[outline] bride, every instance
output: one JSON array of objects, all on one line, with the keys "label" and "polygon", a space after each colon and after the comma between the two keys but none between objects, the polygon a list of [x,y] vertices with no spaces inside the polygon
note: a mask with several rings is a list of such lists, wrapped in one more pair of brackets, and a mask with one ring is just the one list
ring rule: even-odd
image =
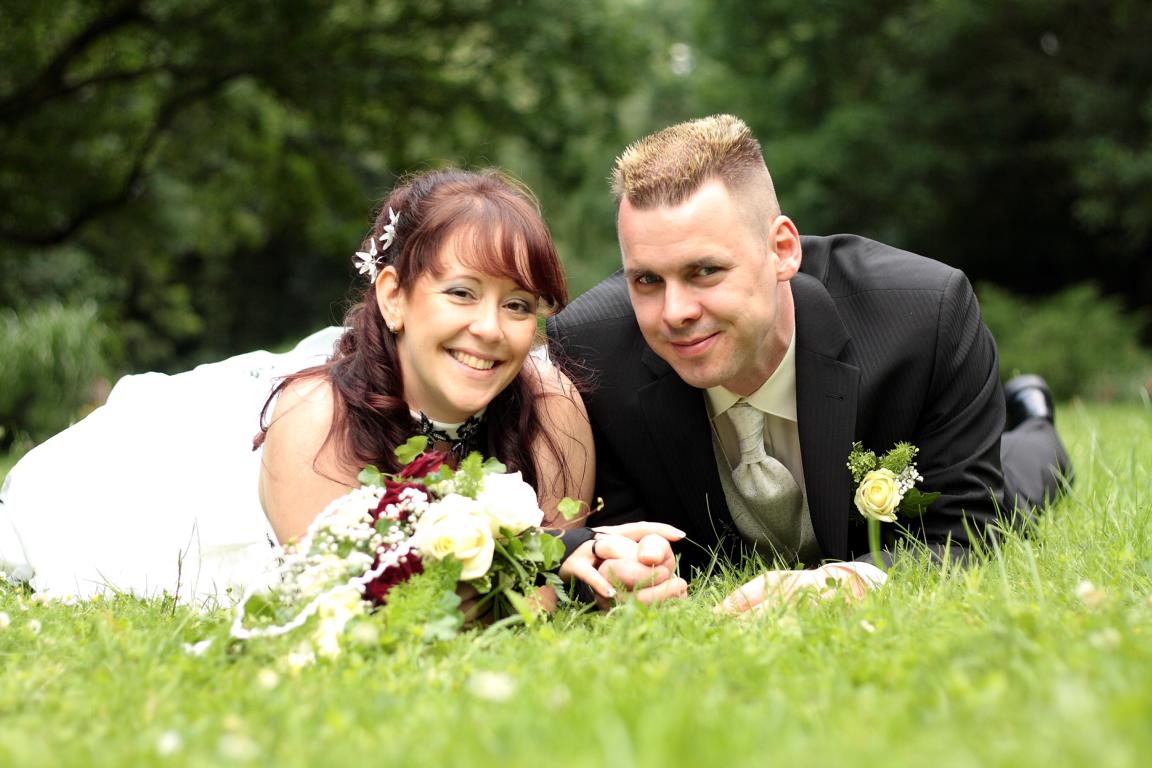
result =
[{"label": "bride", "polygon": [[562,526],[555,506],[564,495],[591,502],[594,462],[591,432],[581,399],[567,377],[544,355],[538,319],[563,307],[568,297],[563,269],[531,193],[497,171],[442,170],[424,173],[401,183],[385,200],[355,260],[369,284],[340,329],[321,330],[284,354],[253,352],[172,376],[152,373],[122,378],[102,408],[30,452],[11,470],[0,493],[0,570],[49,594],[87,596],[106,590],[198,600],[240,595],[245,587],[266,578],[277,553],[272,546],[300,536],[329,501],[357,485],[356,474],[366,463],[397,471],[393,449],[417,432],[458,457],[474,449],[498,458],[537,489],[547,525]]}]

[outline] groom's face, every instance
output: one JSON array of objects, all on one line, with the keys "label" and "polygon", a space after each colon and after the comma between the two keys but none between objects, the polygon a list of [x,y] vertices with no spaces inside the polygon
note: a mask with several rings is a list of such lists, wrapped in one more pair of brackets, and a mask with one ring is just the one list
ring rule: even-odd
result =
[{"label": "groom's face", "polygon": [[618,229],[626,277],[635,314],[646,341],[688,384],[701,388],[722,385],[741,395],[751,394],[772,374],[787,348],[795,325],[788,281],[799,267],[799,240],[791,221],[780,215],[766,227],[759,226],[733,198],[726,186],[718,180],[707,182],[685,202],[676,206],[636,209],[625,198],[619,210]]}]

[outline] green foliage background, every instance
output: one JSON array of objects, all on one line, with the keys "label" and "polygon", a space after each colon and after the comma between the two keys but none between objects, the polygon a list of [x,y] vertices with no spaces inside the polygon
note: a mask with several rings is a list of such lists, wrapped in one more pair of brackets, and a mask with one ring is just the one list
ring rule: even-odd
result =
[{"label": "green foliage background", "polygon": [[[678,120],[726,110],[746,118],[761,139],[785,209],[806,233],[859,232],[960,266],[975,280],[1035,298],[1089,279],[1116,302],[1124,338],[1145,338],[1142,315],[1129,315],[1152,301],[1152,59],[1152,6],[1142,0],[1012,0],[812,0],[666,0],[516,0],[179,0],[10,0],[0,7],[0,304],[27,326],[49,307],[98,307],[92,328],[107,328],[113,341],[93,371],[174,370],[243,350],[277,345],[339,318],[353,277],[350,261],[380,196],[406,171],[448,164],[504,166],[537,191],[578,294],[618,263],[606,178],[614,157],[630,140]],[[24,413],[0,413],[9,435],[36,428]],[[58,423],[76,414],[61,407]]]}]

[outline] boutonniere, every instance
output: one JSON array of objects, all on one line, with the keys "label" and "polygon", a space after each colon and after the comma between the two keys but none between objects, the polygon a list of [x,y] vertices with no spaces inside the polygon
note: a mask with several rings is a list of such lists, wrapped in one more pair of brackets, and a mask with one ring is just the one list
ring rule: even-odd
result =
[{"label": "boutonniere", "polygon": [[924,493],[915,488],[915,484],[923,480],[917,469],[914,461],[919,449],[910,443],[900,442],[880,458],[872,450],[865,450],[860,442],[854,442],[846,464],[857,486],[854,499],[856,508],[868,520],[870,545],[877,561],[880,548],[879,522],[896,522],[898,514],[921,515],[931,503],[941,496],[939,492]]}]

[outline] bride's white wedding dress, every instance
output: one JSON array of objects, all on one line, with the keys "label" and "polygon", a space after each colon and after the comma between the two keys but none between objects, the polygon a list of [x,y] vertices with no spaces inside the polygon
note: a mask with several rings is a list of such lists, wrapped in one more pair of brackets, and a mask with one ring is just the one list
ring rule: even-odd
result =
[{"label": "bride's white wedding dress", "polygon": [[326,360],[342,330],[331,327],[311,335],[287,353],[251,352],[175,375],[148,373],[124,377],[115,385],[106,404],[81,421],[30,451],[8,474],[0,494],[0,571],[51,595],[86,597],[102,591],[128,592],[142,596],[172,594],[183,600],[240,598],[245,587],[265,580],[274,561],[273,536],[257,497],[260,452],[251,450],[262,407],[278,378]]}]

